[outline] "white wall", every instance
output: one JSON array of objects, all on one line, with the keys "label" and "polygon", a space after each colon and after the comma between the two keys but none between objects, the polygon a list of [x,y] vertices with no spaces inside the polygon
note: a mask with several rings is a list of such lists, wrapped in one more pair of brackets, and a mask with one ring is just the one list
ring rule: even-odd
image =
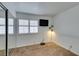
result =
[{"label": "white wall", "polygon": [[8,9],[10,13],[12,13],[13,16],[16,17],[16,7],[17,9],[16,5],[18,5],[12,2],[8,3],[6,2],[2,2],[3,5]]},{"label": "white wall", "polygon": [[[51,38],[48,34],[49,26],[45,27],[39,27],[39,32],[35,34],[20,34],[16,33],[18,32],[17,28],[18,30],[18,26],[17,23],[18,25],[17,21],[19,18],[24,19],[34,20],[38,20],[39,22],[39,19],[45,19],[49,20],[49,25],[51,25],[52,24],[51,19],[52,21],[52,17],[50,16],[44,16],[36,15],[25,13],[21,13],[17,12],[16,15],[16,19],[13,20],[15,20],[14,23],[14,30],[15,34],[7,36],[9,37],[8,42],[9,40],[8,44],[9,46],[7,47],[12,48],[24,46],[35,44],[36,44],[40,43],[44,38],[44,42],[50,42],[51,40]],[[4,49],[5,47],[5,36],[4,35],[0,35],[0,49]]]},{"label": "white wall", "polygon": [[[68,49],[70,49],[71,48],[71,50],[78,54],[79,56],[79,6],[77,6],[75,7],[70,9],[62,13],[57,15],[53,18],[54,22],[54,25],[57,36],[58,39],[57,39],[53,41],[59,44]],[[72,46],[72,48],[70,47]]]},{"label": "white wall", "polygon": [[[39,27],[39,32],[35,34],[24,34],[22,35],[18,34],[20,35],[17,34],[16,38],[17,36],[16,43],[16,47],[24,46],[28,45],[37,44],[39,43],[44,39],[45,42],[50,42],[51,40],[49,35],[48,37],[48,34],[49,26],[45,27]],[[51,23],[52,17],[50,16],[43,16],[30,14],[25,13],[21,13],[17,12],[16,16],[18,20],[19,18],[23,19],[36,20],[40,21],[38,20],[41,19],[45,19],[49,20],[49,25],[51,25]]]},{"label": "white wall", "polygon": [[[11,35],[9,36],[8,37],[8,47],[11,48],[15,48],[16,43],[15,42],[16,40],[15,35]],[[5,45],[6,40],[5,39],[5,35],[0,35],[0,50],[5,49],[6,43]]]}]

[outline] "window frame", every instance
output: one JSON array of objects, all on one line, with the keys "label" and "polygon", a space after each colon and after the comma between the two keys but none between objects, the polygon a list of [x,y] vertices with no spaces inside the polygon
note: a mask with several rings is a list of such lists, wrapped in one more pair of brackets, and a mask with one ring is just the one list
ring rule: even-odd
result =
[{"label": "window frame", "polygon": [[[28,19],[18,19],[18,34],[28,34],[29,32],[29,23]],[[19,27],[28,27],[28,33],[20,33],[19,31]],[[28,25],[27,26],[25,25],[19,25],[19,20],[27,20],[28,21]]]},{"label": "window frame", "polygon": [[[20,34],[24,35],[25,34],[37,34],[39,31],[39,21],[37,20],[35,21],[38,21],[38,27],[37,25],[38,29],[38,32],[36,33],[30,33],[30,20],[29,19],[21,19],[23,20],[28,20],[28,33],[19,33],[19,20],[22,20],[20,19],[18,19],[18,34],[22,35]],[[36,27],[35,25],[34,27]]]},{"label": "window frame", "polygon": [[[38,22],[38,25],[37,26],[30,26],[30,24],[29,24],[29,33],[31,33],[32,34],[30,31],[30,27],[38,27],[38,32],[35,33],[38,33],[39,32],[39,21],[38,20],[35,20],[36,21]],[[31,20],[29,22],[30,23]],[[35,34],[34,32],[33,34]],[[34,21],[34,20],[33,20]]]}]

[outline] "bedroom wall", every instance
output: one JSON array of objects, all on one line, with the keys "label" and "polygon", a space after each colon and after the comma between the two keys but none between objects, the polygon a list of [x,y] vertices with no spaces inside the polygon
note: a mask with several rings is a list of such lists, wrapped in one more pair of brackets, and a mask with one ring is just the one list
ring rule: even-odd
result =
[{"label": "bedroom wall", "polygon": [[12,2],[9,3],[5,2],[0,2],[10,11],[8,12],[12,12],[11,13],[15,18],[16,16],[16,7],[17,9],[16,5],[18,5]]},{"label": "bedroom wall", "polygon": [[[48,35],[49,27],[39,27],[39,32],[34,34],[17,34],[16,38],[17,36],[16,43],[16,47],[24,46],[28,45],[37,44],[39,43],[44,39],[45,42],[50,42],[51,41],[51,37],[49,36]],[[26,13],[18,12],[16,14],[17,19],[20,19],[18,18],[23,19],[36,20],[40,21],[38,20],[41,19],[48,19],[49,21],[49,25],[53,24],[51,23],[52,17],[53,16],[43,16],[30,14]]]},{"label": "bedroom wall", "polygon": [[[31,14],[19,12],[16,13],[16,18],[14,18],[15,22],[14,20],[14,26],[15,24],[14,29],[15,34],[7,36],[9,37],[9,41],[8,44],[9,46],[7,47],[12,48],[24,46],[35,44],[36,44],[40,43],[44,38],[44,42],[50,42],[51,41],[51,37],[50,34],[52,34],[48,32],[49,30],[49,26],[47,27],[39,27],[39,32],[34,34],[20,34],[16,33],[19,31],[17,31],[18,27],[17,25],[17,21],[19,18],[22,19],[27,19],[31,20],[29,19],[34,20],[38,20],[39,22],[39,19],[48,19],[49,21],[49,25],[51,25],[52,24],[51,19],[52,21],[52,16],[43,16]],[[4,35],[0,35],[0,49],[4,49],[5,47],[5,36]]]},{"label": "bedroom wall", "polygon": [[59,38],[53,41],[56,42],[58,44],[59,44],[64,47],[74,52],[79,55],[79,5],[66,11],[61,13],[62,14],[59,14],[55,16],[54,15],[53,21],[54,19],[54,26],[56,35],[57,33],[56,38]]}]

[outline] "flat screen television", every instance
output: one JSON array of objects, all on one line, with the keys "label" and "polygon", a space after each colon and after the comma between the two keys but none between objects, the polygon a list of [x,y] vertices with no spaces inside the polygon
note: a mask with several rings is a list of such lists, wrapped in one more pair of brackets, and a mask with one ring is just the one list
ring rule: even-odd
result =
[{"label": "flat screen television", "polygon": [[39,21],[39,25],[42,26],[48,26],[48,22],[49,24],[48,20],[44,19],[40,19]]}]

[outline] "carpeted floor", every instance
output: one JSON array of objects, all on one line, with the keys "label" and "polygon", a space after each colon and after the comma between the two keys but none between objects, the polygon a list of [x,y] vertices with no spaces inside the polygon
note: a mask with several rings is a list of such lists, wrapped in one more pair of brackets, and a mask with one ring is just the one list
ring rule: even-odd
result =
[{"label": "carpeted floor", "polygon": [[73,53],[57,45],[53,43],[47,43],[47,44],[42,46],[38,44],[37,45],[27,46],[16,48],[10,50],[10,55],[13,56],[75,56],[77,55]]},{"label": "carpeted floor", "polygon": [[0,56],[4,56],[5,54],[5,50],[0,50]]}]

